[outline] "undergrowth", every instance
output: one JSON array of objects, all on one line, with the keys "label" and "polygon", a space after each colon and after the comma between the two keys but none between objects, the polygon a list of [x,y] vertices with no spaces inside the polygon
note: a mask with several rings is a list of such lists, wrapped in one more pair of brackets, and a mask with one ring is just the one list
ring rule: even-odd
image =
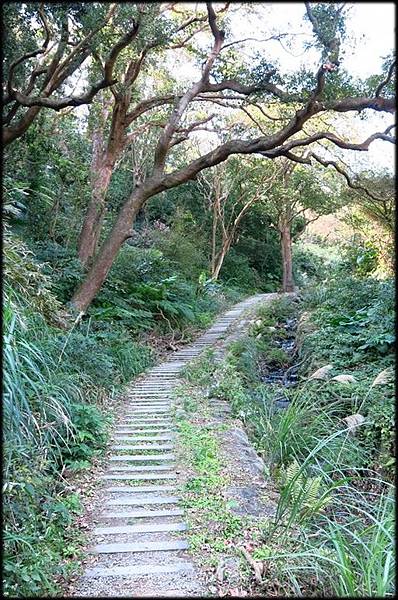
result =
[{"label": "undergrowth", "polygon": [[[283,595],[334,595],[340,597],[392,596],[394,592],[394,492],[392,482],[395,453],[393,430],[393,294],[391,282],[343,277],[332,279],[313,290],[307,289],[298,304],[287,298],[264,305],[251,322],[247,336],[231,345],[225,361],[219,365],[206,355],[185,370],[185,377],[193,384],[199,384],[206,393],[210,406],[213,397],[230,401],[235,416],[243,420],[253,443],[279,487],[279,502],[275,519],[263,528],[262,537],[252,557],[262,563],[263,579],[258,591]],[[273,351],[285,337],[284,321],[292,316],[298,319],[296,343],[286,364],[298,364],[299,376],[297,385],[287,388],[280,383],[262,384],[262,375],[280,366],[274,362]],[[361,415],[353,429],[344,418]]]},{"label": "undergrowth", "polygon": [[3,317],[4,328],[3,443],[4,594],[16,598],[59,594],[61,580],[68,577],[76,566],[83,538],[74,524],[80,509],[79,498],[72,493],[68,482],[103,454],[111,421],[109,406],[122,387],[154,363],[154,351],[140,341],[141,331],[152,331],[158,336],[186,337],[209,324],[219,310],[230,303],[240,293],[226,291],[202,278],[196,283],[184,282],[179,275],[170,275],[168,264],[161,254],[149,249],[130,248],[124,251],[109,280],[88,314],[81,321],[71,324],[63,305],[79,279],[81,269],[68,250],[55,243],[36,244],[36,254],[6,227],[5,236],[5,279]]}]

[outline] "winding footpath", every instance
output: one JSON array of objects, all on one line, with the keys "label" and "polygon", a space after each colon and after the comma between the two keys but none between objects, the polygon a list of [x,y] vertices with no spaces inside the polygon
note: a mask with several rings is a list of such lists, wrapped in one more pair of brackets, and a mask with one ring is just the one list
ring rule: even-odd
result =
[{"label": "winding footpath", "polygon": [[219,348],[225,336],[241,328],[246,314],[258,304],[278,294],[260,294],[248,298],[220,316],[213,326],[193,343],[173,353],[170,358],[149,371],[143,379],[134,383],[128,392],[126,404],[113,432],[112,451],[96,500],[102,510],[96,515],[97,526],[92,532],[89,563],[74,589],[72,596],[154,597],[177,596],[208,596],[206,585],[198,569],[190,558],[188,544],[184,534],[186,527],[183,510],[179,507],[178,486],[179,470],[173,452],[176,432],[173,423],[172,389],[178,384],[178,372],[205,349],[214,346]]}]

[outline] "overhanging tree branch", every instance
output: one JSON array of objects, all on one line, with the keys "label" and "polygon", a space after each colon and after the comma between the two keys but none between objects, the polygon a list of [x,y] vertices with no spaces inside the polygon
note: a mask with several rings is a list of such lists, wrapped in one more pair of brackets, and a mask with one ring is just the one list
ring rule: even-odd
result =
[{"label": "overhanging tree branch", "polygon": [[[126,115],[130,124],[139,116],[157,107],[173,103],[174,107],[160,133],[154,152],[149,155],[145,176],[136,183],[132,192],[121,208],[112,229],[100,250],[86,279],[74,296],[72,302],[76,309],[85,310],[106,277],[113,260],[124,241],[131,235],[131,227],[138,213],[149,199],[163,191],[176,187],[195,178],[199,172],[223,162],[232,154],[262,154],[271,159],[281,156],[294,156],[294,148],[306,147],[323,139],[333,145],[358,150],[366,150],[374,138],[394,142],[390,129],[375,134],[360,144],[348,142],[331,133],[326,131],[296,139],[298,134],[303,136],[303,128],[308,121],[325,111],[341,112],[356,111],[368,108],[389,113],[396,105],[390,98],[374,97],[345,98],[337,100],[326,100],[322,98],[328,72],[332,70],[328,61],[324,62],[317,71],[310,95],[303,100],[303,94],[289,94],[268,81],[261,83],[261,91],[273,95],[279,104],[287,102],[294,111],[293,116],[286,116],[280,129],[274,133],[248,139],[232,139],[167,174],[165,167],[167,159],[172,156],[169,152],[176,140],[185,113],[192,102],[226,102],[224,91],[230,90],[231,100],[240,102],[248,97],[260,84],[248,85],[229,79],[219,83],[210,83],[211,70],[222,48],[224,34],[217,25],[216,15],[211,4],[207,4],[209,26],[213,37],[213,43],[202,68],[200,79],[189,87],[184,93],[169,94],[142,101]],[[336,47],[330,44],[328,37],[329,51],[336,51]],[[267,105],[272,102],[267,98]]]},{"label": "overhanging tree branch", "polygon": [[312,159],[316,160],[320,164],[325,167],[331,166],[339,173],[343,176],[346,181],[348,186],[352,189],[364,192],[372,199],[383,203],[383,199],[373,194],[368,188],[353,180],[352,176],[350,176],[346,169],[343,168],[342,165],[332,160],[328,160],[321,157],[317,153],[311,152],[305,156],[299,156],[289,152],[284,155],[293,162],[310,165],[312,164]]},{"label": "overhanging tree branch", "polygon": [[[117,41],[110,51],[104,66],[104,75],[101,81],[94,84],[84,93],[78,96],[66,96],[62,98],[55,98],[51,96],[71,74],[75,72],[92,52],[89,43],[95,35],[109,22],[117,7],[115,3],[110,6],[104,19],[77,44],[73,48],[72,52],[62,61],[69,37],[68,22],[68,16],[64,17],[62,21],[60,40],[54,56],[48,66],[36,66],[32,71],[28,85],[24,92],[12,88],[12,76],[16,66],[29,56],[25,55],[13,63],[8,81],[9,92],[7,102],[15,102],[6,119],[6,123],[10,126],[3,128],[3,143],[7,145],[22,135],[34,120],[41,108],[46,107],[57,111],[67,107],[88,104],[101,89],[113,85],[117,80],[113,78],[113,71],[116,59],[122,50],[136,37],[139,25],[135,21],[132,28]],[[45,24],[46,38],[42,48],[34,52],[35,56],[46,51],[49,41],[49,27],[47,23],[41,5],[40,12],[42,19]],[[35,80],[39,74],[45,74],[46,76],[40,88],[39,94],[35,96],[30,95],[34,88]],[[29,109],[14,126],[12,120],[19,107],[25,107]]]}]

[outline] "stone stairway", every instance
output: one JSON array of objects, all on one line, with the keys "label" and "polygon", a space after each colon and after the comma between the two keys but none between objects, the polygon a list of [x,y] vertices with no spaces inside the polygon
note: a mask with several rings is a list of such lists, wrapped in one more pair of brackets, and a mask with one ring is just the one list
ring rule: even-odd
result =
[{"label": "stone stairway", "polygon": [[188,347],[174,352],[169,359],[153,368],[146,377],[132,386],[125,409],[114,430],[108,468],[101,478],[104,484],[100,492],[102,509],[98,516],[99,525],[93,531],[93,545],[90,549],[95,565],[87,567],[73,594],[77,596],[127,596],[131,597],[158,596],[207,596],[206,587],[188,553],[188,543],[184,536],[185,524],[177,493],[178,471],[173,450],[176,435],[171,412],[171,391],[178,383],[178,375],[182,368],[203,351],[222,339],[248,310],[272,294],[262,294],[248,298],[225,313],[202,335]]}]

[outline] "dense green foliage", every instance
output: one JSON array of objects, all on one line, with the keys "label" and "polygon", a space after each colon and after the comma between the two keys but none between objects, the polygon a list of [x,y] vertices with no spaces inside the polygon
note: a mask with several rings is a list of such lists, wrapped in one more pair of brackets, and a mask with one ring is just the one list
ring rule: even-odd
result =
[{"label": "dense green foliage", "polygon": [[[323,284],[306,288],[299,302],[286,298],[266,304],[259,309],[246,337],[231,345],[226,360],[217,367],[210,358],[201,359],[186,369],[187,379],[207,388],[209,397],[231,401],[236,416],[243,420],[255,445],[279,487],[280,495],[276,517],[263,529],[262,538],[253,556],[267,563],[267,581],[261,591],[267,593],[278,580],[284,593],[348,596],[390,596],[394,592],[393,573],[394,496],[392,483],[395,461],[393,365],[394,321],[394,293],[391,279],[384,281],[347,274],[340,265]],[[282,380],[266,380],[271,374],[298,364],[298,385],[284,386]],[[299,319],[293,351],[287,352],[280,347],[292,336],[285,324],[292,319]],[[345,418],[361,414],[363,423],[351,432]],[[340,375],[349,376],[347,381],[335,379]]]}]

